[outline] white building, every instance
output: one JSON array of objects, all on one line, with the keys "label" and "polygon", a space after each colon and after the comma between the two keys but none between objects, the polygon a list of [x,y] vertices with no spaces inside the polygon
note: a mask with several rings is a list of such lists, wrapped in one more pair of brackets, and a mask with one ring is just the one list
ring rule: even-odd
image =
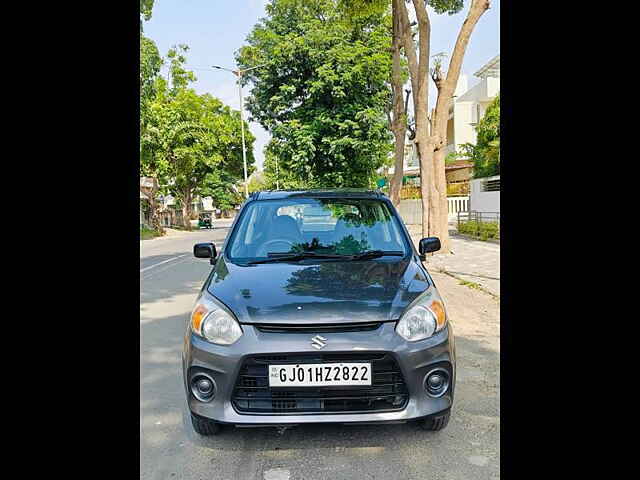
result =
[{"label": "white building", "polygon": [[475,126],[484,115],[487,108],[500,91],[500,55],[496,55],[473,75],[480,80],[469,89],[467,75],[460,76],[454,96],[449,108],[449,118],[447,128],[447,142],[446,153],[461,152],[461,145],[467,143],[476,144],[476,133]]}]

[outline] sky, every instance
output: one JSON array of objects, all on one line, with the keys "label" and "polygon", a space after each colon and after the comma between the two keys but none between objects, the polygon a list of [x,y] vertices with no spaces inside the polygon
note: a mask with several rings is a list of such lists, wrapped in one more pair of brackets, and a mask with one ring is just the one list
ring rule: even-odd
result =
[{"label": "sky", "polygon": [[[187,66],[196,73],[197,81],[192,85],[198,93],[210,93],[234,109],[239,109],[239,94],[234,74],[210,68],[213,64],[229,68],[234,68],[234,54],[245,42],[247,36],[257,21],[265,15],[264,7],[268,0],[155,0],[151,21],[144,22],[144,35],[152,39],[159,48],[161,55],[165,55],[171,46],[186,43],[189,47],[187,54]],[[500,39],[499,20],[500,0],[492,0],[490,9],[481,17],[471,37],[464,60],[462,74],[467,74],[470,88],[477,80],[472,76],[481,66],[500,52]],[[430,9],[430,17],[432,26],[431,47],[432,54],[452,51],[460,27],[467,13],[469,1],[466,0],[464,9],[456,15],[437,15]],[[263,149],[269,141],[269,134],[256,123],[251,121],[249,128],[256,138],[254,145],[254,155],[260,170],[264,159]],[[429,108],[435,104],[435,86],[430,86]],[[246,98],[250,92],[250,86],[243,88],[243,94]]]}]

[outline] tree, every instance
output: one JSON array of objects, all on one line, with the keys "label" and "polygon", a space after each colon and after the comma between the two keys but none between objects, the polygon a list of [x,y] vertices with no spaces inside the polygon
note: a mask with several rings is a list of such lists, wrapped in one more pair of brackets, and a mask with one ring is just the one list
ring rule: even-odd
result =
[{"label": "tree", "polygon": [[[141,171],[157,178],[162,190],[175,196],[182,208],[184,226],[189,230],[193,199],[197,196],[211,196],[217,199],[220,208],[229,208],[229,203],[237,201],[236,195],[228,187],[241,178],[243,170],[240,115],[209,94],[199,95],[188,86],[196,77],[184,67],[187,46],[181,45],[170,50],[167,56],[169,63],[168,81],[159,76],[154,83],[154,97],[148,108],[145,127],[141,132]],[[249,152],[247,161],[250,165],[254,162],[252,150],[254,138],[249,131],[245,136]],[[154,219],[155,208],[152,203],[151,208]]]},{"label": "tree", "polygon": [[[430,44],[431,26],[426,6],[431,6],[437,14],[451,14],[459,12],[463,7],[463,0],[411,0],[416,14],[417,32],[413,30],[406,5],[410,0],[390,0],[399,19],[397,34],[401,37],[408,64],[414,110],[414,124],[412,130],[420,164],[423,219],[422,224],[422,236],[439,236],[442,245],[441,252],[446,253],[450,252],[449,242],[445,166],[445,155],[448,113],[449,103],[455,90],[465,52],[471,34],[480,17],[490,6],[489,0],[472,0],[468,14],[459,32],[446,76],[442,72],[442,58],[430,69]],[[348,11],[355,12],[370,11],[380,7],[384,0],[342,0],[343,5],[350,3]],[[430,72],[438,91],[436,106],[430,117],[428,113],[428,76]],[[417,45],[413,40],[417,34]]]},{"label": "tree", "polygon": [[410,90],[405,91],[407,94],[403,104],[403,86],[406,80],[406,75],[403,71],[401,60],[401,54],[402,40],[400,36],[401,26],[399,16],[397,12],[398,8],[396,0],[392,0],[393,23],[392,40],[392,79],[391,83],[392,93],[392,109],[393,115],[389,117],[390,127],[394,135],[395,140],[394,157],[394,174],[390,183],[390,198],[393,204],[398,207],[400,203],[400,191],[402,187],[404,159],[405,153],[405,142],[407,130],[407,106],[409,98]]},{"label": "tree", "polygon": [[274,0],[266,6],[267,17],[255,26],[247,40],[249,45],[242,48],[237,57],[238,65],[247,68],[264,63],[269,64],[243,75],[243,82],[253,82],[254,86],[247,104],[252,117],[271,133],[272,139],[268,146],[281,171],[295,183],[309,187],[374,186],[375,171],[386,163],[391,147],[385,112],[388,102],[391,64],[388,52],[390,45],[390,16],[377,13],[348,23],[342,19],[335,0]]},{"label": "tree", "polygon": [[156,199],[160,189],[160,179],[165,174],[167,165],[157,154],[159,146],[157,130],[148,130],[154,123],[151,107],[156,98],[158,81],[162,80],[159,74],[163,61],[156,46],[153,41],[141,35],[140,42],[140,112],[139,116],[140,122],[140,175],[153,178],[153,186],[145,192],[149,200],[150,223],[153,228],[162,234],[164,230],[161,224],[158,214],[158,207]]},{"label": "tree", "polygon": [[146,126],[146,115],[148,106],[155,96],[155,84],[160,72],[163,61],[161,56],[155,43],[150,39],[141,35],[140,40],[140,118],[141,130]]},{"label": "tree", "polygon": [[[181,201],[185,228],[190,228],[189,219],[192,212],[192,201],[197,196],[207,196],[224,181],[230,185],[242,178],[242,152],[239,112],[233,111],[209,94],[199,95],[191,89],[180,90],[170,105],[179,120],[172,132],[173,136],[169,152],[169,175],[172,180],[170,191]],[[235,196],[226,188],[227,195],[212,195],[226,209]],[[254,161],[252,150],[254,138],[249,131],[244,136],[249,152],[247,162],[251,165]]]},{"label": "tree", "polygon": [[306,182],[302,179],[298,178],[294,173],[282,167],[282,162],[279,161],[272,144],[268,144],[265,150],[265,158],[263,167],[265,182],[265,189],[273,190],[276,189],[306,189]]},{"label": "tree", "polygon": [[[182,209],[184,227],[190,229],[193,199],[199,196],[212,196],[220,209],[232,208],[237,202],[236,192],[230,187],[243,176],[243,169],[240,114],[208,94],[200,95],[188,87],[195,79],[195,74],[185,68],[187,45],[171,47],[167,55],[169,70],[167,79],[158,76],[153,84],[153,99],[147,107],[144,127],[141,131],[141,170],[158,179],[161,190],[176,197]],[[248,130],[245,136],[248,151],[247,162],[251,168],[254,162],[253,151],[254,136]],[[155,211],[154,199],[151,203],[152,219]]]},{"label": "tree", "polygon": [[243,202],[244,196],[237,187],[238,178],[231,175],[223,169],[215,169],[207,174],[200,189],[200,195],[203,197],[212,197],[213,206],[223,211],[232,209]]},{"label": "tree", "polygon": [[[418,49],[417,53],[411,34],[411,28],[405,3],[400,0],[396,0],[399,6],[405,49],[408,60],[414,98],[415,128],[415,139],[421,170],[422,216],[422,233],[424,237],[431,236],[439,237],[442,245],[441,253],[449,253],[450,249],[448,230],[448,214],[445,166],[445,151],[447,140],[447,126],[449,106],[458,80],[464,56],[471,34],[480,17],[489,7],[489,0],[472,0],[467,16],[459,32],[446,76],[442,73],[442,58],[436,60],[434,68],[429,70],[429,55],[431,27],[426,5],[422,0],[413,0],[418,26]],[[430,0],[427,4],[432,6],[436,13],[455,13],[463,7],[463,0]],[[427,75],[429,71],[438,91],[436,106],[430,118],[427,109],[427,97],[428,79]]]},{"label": "tree", "polygon": [[264,172],[256,172],[249,178],[248,187],[248,191],[251,193],[258,191],[262,191],[267,189],[267,184],[265,179]]},{"label": "tree", "polygon": [[484,116],[478,123],[476,127],[477,137],[476,144],[464,144],[463,148],[466,154],[474,163],[474,178],[481,178],[500,174],[500,96],[498,95],[488,106]]},{"label": "tree", "polygon": [[152,186],[144,189],[147,195],[150,212],[150,222],[153,228],[162,234],[164,230],[160,222],[157,212],[157,205],[156,198],[159,190],[158,175],[162,168],[161,164],[153,156],[153,149],[150,144],[144,142],[149,121],[148,113],[150,105],[156,95],[155,86],[163,61],[154,42],[143,35],[143,20],[147,22],[151,18],[154,0],[140,0],[140,113],[139,111],[141,141],[140,146],[140,176],[149,175],[152,179]]},{"label": "tree", "polygon": [[[407,106],[411,90],[405,90],[406,96],[403,103],[403,87],[407,79],[406,61],[402,56],[402,40],[400,33],[399,17],[395,0],[391,2],[392,22],[391,36],[392,44],[390,49],[392,64],[390,83],[390,101],[387,109],[388,125],[394,136],[394,173],[390,182],[390,197],[393,204],[398,206],[400,202],[400,193],[402,186],[406,136],[407,130]],[[389,0],[341,0],[337,3],[339,9],[347,19],[359,19],[374,15],[383,15],[389,13]]]}]

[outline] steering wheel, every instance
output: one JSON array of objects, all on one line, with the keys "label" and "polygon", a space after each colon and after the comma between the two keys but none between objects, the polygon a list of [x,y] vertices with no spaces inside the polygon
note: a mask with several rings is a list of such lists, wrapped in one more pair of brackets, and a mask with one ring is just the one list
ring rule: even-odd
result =
[{"label": "steering wheel", "polygon": [[266,257],[270,249],[266,247],[272,244],[276,244],[278,243],[283,244],[287,244],[289,248],[281,253],[286,253],[296,245],[292,241],[285,239],[274,239],[266,242],[261,246],[257,253],[256,257]]}]

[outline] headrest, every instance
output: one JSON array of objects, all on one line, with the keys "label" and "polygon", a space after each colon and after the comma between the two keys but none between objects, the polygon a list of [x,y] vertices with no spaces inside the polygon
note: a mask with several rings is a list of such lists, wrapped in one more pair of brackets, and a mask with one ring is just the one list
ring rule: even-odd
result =
[{"label": "headrest", "polygon": [[300,242],[301,234],[296,221],[291,216],[285,215],[275,217],[271,225],[271,238],[281,238],[283,237],[292,239]]}]

